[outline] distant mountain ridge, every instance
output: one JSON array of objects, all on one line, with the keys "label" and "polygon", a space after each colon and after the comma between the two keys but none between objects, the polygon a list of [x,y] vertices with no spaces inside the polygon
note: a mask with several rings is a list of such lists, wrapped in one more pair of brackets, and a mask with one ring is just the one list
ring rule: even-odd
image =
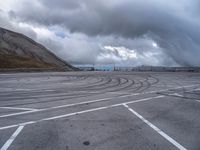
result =
[{"label": "distant mountain ridge", "polygon": [[65,70],[70,70],[68,71],[76,70],[76,68],[66,62],[55,55],[42,45],[36,42],[30,38],[22,34],[11,31],[0,27],[0,68],[62,68]]}]

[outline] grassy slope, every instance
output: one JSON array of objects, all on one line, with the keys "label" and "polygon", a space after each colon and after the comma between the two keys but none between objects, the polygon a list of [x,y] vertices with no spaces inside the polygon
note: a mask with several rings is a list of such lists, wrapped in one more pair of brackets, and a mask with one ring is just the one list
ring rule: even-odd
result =
[{"label": "grassy slope", "polygon": [[0,68],[51,68],[55,67],[54,65],[38,61],[32,58],[23,57],[14,55],[2,54],[0,52]]}]

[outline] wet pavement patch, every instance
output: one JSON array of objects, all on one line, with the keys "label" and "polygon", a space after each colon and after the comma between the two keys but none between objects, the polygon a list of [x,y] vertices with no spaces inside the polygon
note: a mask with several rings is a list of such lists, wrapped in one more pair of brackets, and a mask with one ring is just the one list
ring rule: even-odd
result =
[{"label": "wet pavement patch", "polygon": [[87,146],[91,144],[90,143],[89,141],[85,141],[84,140],[83,145]]},{"label": "wet pavement patch", "polygon": [[66,144],[66,150],[69,150],[69,148]]}]

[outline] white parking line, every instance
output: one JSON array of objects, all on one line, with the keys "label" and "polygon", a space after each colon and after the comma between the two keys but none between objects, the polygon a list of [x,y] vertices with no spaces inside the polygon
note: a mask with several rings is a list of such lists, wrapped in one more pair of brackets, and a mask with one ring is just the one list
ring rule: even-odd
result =
[{"label": "white parking line", "polygon": [[[200,100],[199,100],[195,98],[190,98],[190,99],[186,97],[185,96],[178,93],[174,93],[170,94],[165,94],[165,96],[173,96],[181,98],[183,98],[183,100],[189,100],[194,99],[194,101],[199,102],[200,102]],[[191,90],[189,91],[184,91],[186,92],[197,91],[195,90]]]},{"label": "white parking line", "polygon": [[93,112],[94,111],[106,109],[114,107],[121,106],[124,104],[128,104],[140,102],[145,101],[156,99],[162,98],[166,96],[157,96],[155,97],[151,97],[143,99],[136,100],[134,101],[124,102],[126,103],[120,103],[116,104],[103,107],[99,107],[95,108],[82,111],[76,112],[71,113],[57,116],[45,118],[39,120],[26,122],[12,125],[1,127],[0,126],[0,130],[8,129],[11,128],[22,125],[32,124],[44,121],[57,119],[67,117],[76,115],[85,113],[89,112]]},{"label": "white parking line", "polygon": [[138,100],[134,101],[127,102],[123,103],[120,103],[116,104],[103,107],[100,107],[96,108],[83,111],[73,113],[57,116],[43,119],[39,120],[41,121],[52,120],[61,118],[75,115],[81,114],[83,113],[95,111],[109,108],[120,106],[124,104],[129,104],[139,102],[146,101],[154,99],[162,98],[165,96],[159,96],[155,97],[152,97]]},{"label": "white parking line", "polygon": [[4,115],[1,115],[0,118],[3,118],[8,117],[21,115],[26,114],[32,113],[45,111],[54,109],[63,108],[74,106],[86,104],[90,104],[92,103],[106,101],[110,100],[114,98],[121,98],[134,96],[139,95],[145,94],[149,94],[149,92],[145,92],[147,93],[137,93],[126,95],[124,95],[116,97],[111,97],[99,99],[88,101],[87,101],[76,103],[69,104],[63,105],[52,107],[42,109],[38,109],[30,111],[21,112],[8,114]]},{"label": "white parking line", "polygon": [[30,114],[28,113],[38,112],[40,110],[34,110],[32,111],[26,111],[22,112],[14,113],[3,115],[0,116],[0,118],[3,118],[7,117],[16,116],[24,114]]},{"label": "white parking line", "polygon": [[178,93],[173,93],[171,94],[167,94],[170,96],[182,97],[184,96]]},{"label": "white parking line", "polygon": [[26,122],[24,123],[11,125],[3,127],[0,128],[0,130],[3,130],[13,128],[20,126],[24,126],[29,124],[33,124],[37,122],[31,121],[30,122]]},{"label": "white parking line", "polygon": [[2,147],[0,150],[7,150],[12,143],[18,135],[22,130],[24,127],[23,125],[20,125],[17,129],[7,141]]},{"label": "white parking line", "polygon": [[139,118],[145,123],[153,129],[168,141],[178,148],[178,149],[183,150],[188,150],[184,147],[179,143],[175,140],[165,133],[160,129],[147,120],[142,116],[131,108],[126,104],[123,104],[127,109]]},{"label": "white parking line", "polygon": [[30,110],[28,111],[38,110],[36,109],[30,108],[26,108],[14,107],[0,107],[0,109],[7,109],[20,110]]},{"label": "white parking line", "polygon": [[188,91],[184,91],[186,92],[199,91],[200,89],[200,88],[196,88],[198,89],[193,89]]},{"label": "white parking line", "polygon": [[195,84],[193,85],[181,86],[174,88],[165,89],[156,91],[152,91],[140,93],[136,93],[125,95],[120,96],[116,97],[111,97],[99,99],[94,100],[90,101],[86,101],[82,102],[69,104],[65,105],[63,105],[52,107],[41,109],[37,109],[29,111],[14,113],[3,115],[0,116],[0,118],[3,118],[8,117],[21,115],[26,114],[32,113],[45,111],[55,109],[68,107],[80,105],[86,104],[90,104],[92,103],[106,101],[110,100],[114,98],[121,98],[135,96],[139,95],[150,94],[160,92],[176,89],[188,87],[191,87],[199,85],[200,84]]}]

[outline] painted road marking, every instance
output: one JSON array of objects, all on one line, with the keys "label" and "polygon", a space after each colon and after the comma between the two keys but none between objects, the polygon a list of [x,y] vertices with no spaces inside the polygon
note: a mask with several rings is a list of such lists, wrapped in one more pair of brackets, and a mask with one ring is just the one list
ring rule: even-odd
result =
[{"label": "painted road marking", "polygon": [[123,103],[120,103],[116,104],[103,107],[99,107],[95,108],[82,111],[76,112],[71,113],[57,116],[46,118],[41,119],[39,120],[26,122],[12,125],[7,126],[3,127],[0,127],[0,130],[8,129],[11,128],[22,125],[32,124],[44,121],[57,119],[67,117],[76,115],[85,113],[89,112],[93,112],[94,111],[106,109],[114,107],[121,106],[124,104],[128,104],[140,102],[145,101],[156,99],[162,98],[166,96],[157,96],[155,97],[151,97],[143,99],[135,100],[136,101],[131,101]]},{"label": "painted road marking", "polygon": [[20,110],[26,110],[33,111],[38,109],[29,108],[26,108],[16,107],[0,107],[0,109],[7,109]]},{"label": "painted road marking", "polygon": [[7,150],[12,143],[18,135],[22,130],[24,127],[23,125],[20,125],[17,129],[11,136],[3,146],[0,150]]},{"label": "painted road marking", "polygon": [[198,89],[193,89],[188,91],[184,91],[186,92],[199,91],[200,89],[200,88],[196,88]]},{"label": "painted road marking", "polygon": [[148,92],[146,93],[138,93],[126,95],[115,97],[110,97],[99,99],[88,101],[87,101],[76,103],[69,104],[56,106],[55,107],[51,107],[42,109],[40,109],[29,111],[14,113],[3,115],[0,116],[0,118],[3,118],[8,117],[21,115],[26,114],[32,113],[45,111],[55,109],[68,107],[80,105],[87,104],[89,104],[97,102],[101,102],[110,100],[114,98],[121,98],[133,96],[145,94],[149,94]]},{"label": "painted road marking", "polygon": [[135,111],[126,104],[123,104],[127,109],[139,118],[145,123],[153,129],[162,136],[168,141],[178,148],[178,149],[183,150],[188,150],[184,147],[179,143],[175,140],[165,133],[160,129],[147,120],[142,116]]},{"label": "painted road marking", "polygon": [[182,97],[184,96],[178,93],[174,93],[172,94],[167,94],[170,96]]},{"label": "painted road marking", "polygon": [[25,114],[33,113],[34,112],[38,112],[40,110],[38,109],[39,110],[28,111],[15,113],[3,115],[0,116],[0,118],[2,118],[14,116]]},{"label": "painted road marking", "polygon": [[80,105],[86,104],[90,104],[92,103],[106,101],[110,100],[114,98],[118,98],[129,97],[138,95],[149,94],[160,92],[176,89],[188,87],[191,87],[199,85],[200,84],[193,84],[195,85],[179,86],[175,88],[172,88],[155,91],[152,91],[140,93],[136,93],[132,94],[124,95],[116,97],[111,97],[100,99],[93,100],[91,101],[87,101],[76,103],[71,104],[63,105],[52,107],[41,109],[34,110],[30,111],[22,112],[14,113],[3,115],[0,116],[0,118],[3,118],[8,117],[21,115],[26,114],[32,113],[45,111],[55,109],[68,107]]},{"label": "painted road marking", "polygon": [[[191,99],[189,100],[193,99],[195,100],[193,101],[200,102],[200,100],[196,99],[197,98],[193,98],[185,97],[185,96],[178,93],[173,93],[171,94],[164,94],[162,95],[169,96],[174,96],[180,98],[184,98],[182,99],[187,100]],[[198,91],[200,88],[198,88],[198,89],[186,91],[183,92],[185,93],[194,91]]]}]

